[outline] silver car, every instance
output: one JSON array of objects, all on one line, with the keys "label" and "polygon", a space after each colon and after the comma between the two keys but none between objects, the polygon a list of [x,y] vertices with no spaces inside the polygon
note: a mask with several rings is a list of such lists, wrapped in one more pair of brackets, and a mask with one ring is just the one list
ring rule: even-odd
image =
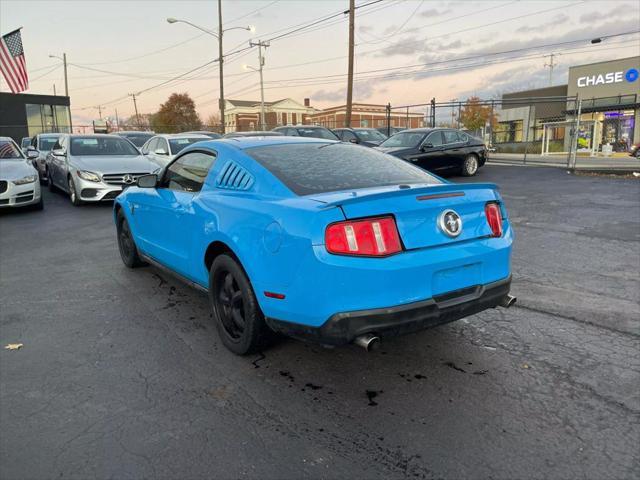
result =
[{"label": "silver car", "polygon": [[49,153],[62,134],[59,133],[43,133],[34,136],[25,150],[28,152],[35,152],[38,154],[35,158],[34,165],[38,170],[40,178],[40,182],[45,185],[48,183],[48,173],[46,169],[46,159]]},{"label": "silver car", "polygon": [[211,141],[211,137],[199,134],[161,134],[153,137],[146,142],[141,149],[142,154],[151,160],[157,163],[163,167],[169,164],[172,159],[184,148],[194,143],[204,141]]},{"label": "silver car", "polygon": [[31,159],[27,159],[16,143],[10,137],[0,137],[0,209],[5,208],[31,206],[37,209],[43,209],[43,203],[40,185],[38,181],[38,173],[31,162],[36,156],[30,152]]},{"label": "silver car", "polygon": [[47,159],[47,166],[50,176],[49,186],[51,190],[59,189],[69,194],[72,204],[78,206],[86,202],[96,202],[112,200],[126,187],[136,183],[138,177],[159,169],[159,165],[142,156],[131,142],[119,136],[104,134],[79,135],[62,134]]}]

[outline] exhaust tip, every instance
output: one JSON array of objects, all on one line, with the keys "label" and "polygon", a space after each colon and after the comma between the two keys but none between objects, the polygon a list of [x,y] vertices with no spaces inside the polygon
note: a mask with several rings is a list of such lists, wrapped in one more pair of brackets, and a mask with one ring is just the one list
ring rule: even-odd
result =
[{"label": "exhaust tip", "polygon": [[505,295],[501,301],[500,306],[505,307],[503,308],[508,308],[515,304],[517,300],[517,297],[510,295]]},{"label": "exhaust tip", "polygon": [[354,341],[355,344],[363,348],[368,352],[374,350],[379,346],[380,342],[380,338],[372,334],[367,334],[357,337]]}]

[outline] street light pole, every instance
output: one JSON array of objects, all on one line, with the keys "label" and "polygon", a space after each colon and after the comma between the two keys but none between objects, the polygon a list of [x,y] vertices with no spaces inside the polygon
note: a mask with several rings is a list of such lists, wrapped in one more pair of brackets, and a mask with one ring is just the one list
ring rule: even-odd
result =
[{"label": "street light pole", "polygon": [[217,33],[187,21],[170,17],[166,19],[168,23],[184,23],[189,25],[214,37],[218,40],[218,52],[219,72],[219,82],[220,92],[219,105],[221,120],[221,133],[225,133],[225,114],[224,95],[223,66],[224,59],[223,50],[223,33],[230,30],[240,29],[249,31],[253,33],[256,29],[252,26],[242,27],[233,27],[226,29],[222,29],[222,0],[218,0],[218,31]]},{"label": "street light pole", "polygon": [[222,0],[218,0],[218,47],[219,54],[218,58],[219,62],[219,86],[220,92],[219,105],[221,125],[221,133],[224,134],[226,125],[225,118],[225,109],[223,71],[223,38],[222,15]]},{"label": "street light pole", "polygon": [[251,47],[258,46],[259,62],[259,67],[258,69],[260,77],[261,104],[260,127],[262,131],[266,131],[265,112],[264,92],[263,73],[263,67],[265,63],[263,54],[262,53],[262,48],[266,48],[270,46],[270,42],[265,42],[259,41],[254,43],[250,41],[249,44]]},{"label": "street light pole", "polygon": [[[67,60],[66,53],[63,53],[63,56],[61,57],[54,55],[49,55],[49,58],[53,58],[57,59],[62,60],[63,64],[64,75],[65,93],[65,97],[69,97],[68,83],[67,64]],[[69,108],[69,125],[70,133],[73,131],[70,107]]]}]

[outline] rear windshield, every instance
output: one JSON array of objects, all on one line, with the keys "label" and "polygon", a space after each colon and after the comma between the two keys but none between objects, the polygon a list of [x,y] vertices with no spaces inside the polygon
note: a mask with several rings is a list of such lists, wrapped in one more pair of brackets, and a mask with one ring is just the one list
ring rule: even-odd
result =
[{"label": "rear windshield", "polygon": [[200,138],[197,137],[193,138],[186,138],[170,139],[169,141],[171,149],[172,154],[174,155],[180,152],[181,150],[190,145],[197,142],[207,141],[207,138]]},{"label": "rear windshield", "polygon": [[426,134],[425,132],[401,132],[393,135],[380,144],[381,147],[417,147],[421,143],[424,138]]},{"label": "rear windshield", "polygon": [[340,140],[334,133],[327,129],[321,128],[296,128],[298,134],[303,137],[309,137],[326,139],[335,140]]},{"label": "rear windshield", "polygon": [[146,141],[154,136],[153,134],[124,134],[126,135],[121,135],[126,138],[130,141],[137,147],[142,147]]},{"label": "rear windshield", "polygon": [[70,149],[71,155],[78,156],[85,156],[102,155],[106,156],[129,155],[139,155],[139,153],[133,145],[128,141],[117,136],[106,136],[104,137],[75,137],[70,139]]},{"label": "rear windshield", "polygon": [[376,130],[372,129],[355,129],[356,133],[358,134],[360,138],[366,141],[383,141],[387,139],[387,137]]},{"label": "rear windshield", "polygon": [[59,138],[60,137],[54,137],[48,136],[46,137],[39,137],[38,142],[38,150],[45,152],[46,151],[50,151],[57,142]]},{"label": "rear windshield", "polygon": [[244,151],[276,176],[286,186],[298,195],[306,195],[344,190],[350,190],[390,185],[411,184],[440,184],[440,181],[425,171],[413,166],[398,158],[368,148],[342,143],[315,143],[311,144],[296,144],[274,145],[249,148]]}]

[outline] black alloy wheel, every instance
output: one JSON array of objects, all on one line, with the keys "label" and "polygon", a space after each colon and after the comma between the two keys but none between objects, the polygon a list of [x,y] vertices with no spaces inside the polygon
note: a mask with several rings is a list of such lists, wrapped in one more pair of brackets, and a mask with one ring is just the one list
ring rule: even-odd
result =
[{"label": "black alloy wheel", "polygon": [[119,251],[124,264],[130,268],[138,268],[147,264],[140,257],[128,223],[121,209],[117,216],[117,231]]},{"label": "black alloy wheel", "polygon": [[209,296],[218,332],[223,343],[229,350],[238,355],[246,355],[257,351],[266,345],[271,336],[246,273],[235,259],[229,255],[223,254],[216,257],[210,269]]}]

